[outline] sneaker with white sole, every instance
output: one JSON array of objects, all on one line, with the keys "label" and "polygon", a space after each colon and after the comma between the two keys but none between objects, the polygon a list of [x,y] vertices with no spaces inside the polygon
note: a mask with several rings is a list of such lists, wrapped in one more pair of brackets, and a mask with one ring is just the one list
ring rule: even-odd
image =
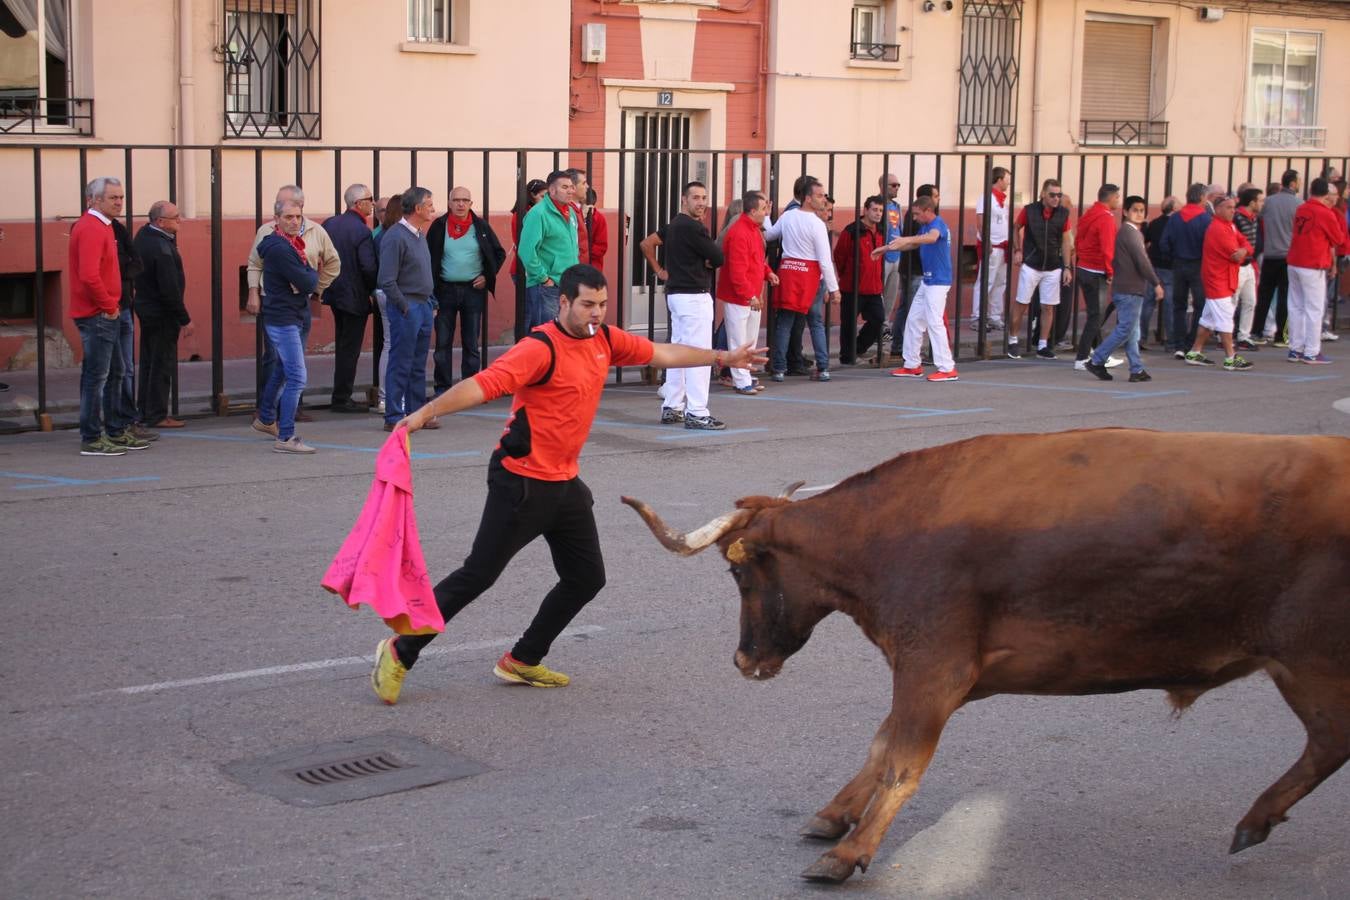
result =
[{"label": "sneaker with white sole", "polygon": [[265,423],[260,419],[255,417],[251,426],[257,432],[274,437],[279,437],[279,428],[277,422]]},{"label": "sneaker with white sole", "polygon": [[143,440],[136,437],[129,429],[116,436],[109,436],[105,439],[111,444],[120,447],[125,450],[132,451],[136,451],[148,449],[151,445],[148,440]]},{"label": "sneaker with white sole", "polygon": [[685,428],[691,430],[708,430],[713,431],[726,429],[725,423],[713,417],[711,414],[703,416],[697,416],[686,413],[683,420]]},{"label": "sneaker with white sole", "polygon": [[662,424],[683,424],[685,416],[684,410],[667,407],[662,407],[660,422]]},{"label": "sneaker with white sole", "polygon": [[1185,353],[1184,362],[1189,365],[1200,366],[1211,366],[1215,365],[1214,361],[1208,358],[1200,352],[1193,351]]},{"label": "sneaker with white sole", "polygon": [[1020,345],[1018,339],[1009,339],[1006,352],[1007,358],[1015,360],[1021,360]]},{"label": "sneaker with white sole", "polygon": [[1088,360],[1086,359],[1079,359],[1074,361],[1074,369],[1078,371],[1086,371]]},{"label": "sneaker with white sole", "polygon": [[1124,364],[1124,359],[1113,355],[1108,357],[1104,364],[1104,368],[1114,368]]},{"label": "sneaker with white sole", "polygon": [[104,456],[111,457],[126,455],[127,449],[111,442],[105,435],[101,435],[93,441],[82,443],[80,449],[80,456]]},{"label": "sneaker with white sole", "polygon": [[306,444],[300,439],[299,435],[292,435],[292,437],[286,440],[277,440],[273,447],[274,452],[296,454],[313,454],[317,449]]},{"label": "sneaker with white sole", "polygon": [[1230,358],[1226,358],[1223,364],[1224,371],[1246,371],[1252,369],[1254,364],[1239,355],[1236,355]]},{"label": "sneaker with white sole", "polygon": [[1321,340],[1326,341],[1339,341],[1339,336],[1336,332],[1326,329],[1321,333]]},{"label": "sneaker with white sole", "polygon": [[1315,356],[1304,355],[1301,361],[1306,364],[1311,365],[1329,365],[1334,361],[1321,353],[1319,353]]},{"label": "sneaker with white sole", "polygon": [[949,371],[937,371],[929,375],[926,380],[930,382],[954,382],[959,380],[959,376],[956,368]]},{"label": "sneaker with white sole", "polygon": [[570,683],[569,676],[549,669],[541,664],[526,665],[518,661],[509,652],[502,655],[493,668],[494,675],[508,682],[544,688],[563,687]]}]

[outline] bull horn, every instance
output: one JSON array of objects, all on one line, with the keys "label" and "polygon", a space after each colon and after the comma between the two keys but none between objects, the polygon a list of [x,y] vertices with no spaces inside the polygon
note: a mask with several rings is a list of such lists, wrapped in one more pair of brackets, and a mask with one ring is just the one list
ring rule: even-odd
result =
[{"label": "bull horn", "polygon": [[666,549],[683,556],[696,554],[714,543],[730,531],[745,524],[753,514],[751,510],[736,510],[716,518],[699,528],[684,535],[673,530],[643,501],[624,496],[620,500],[634,509],[641,517],[657,539]]},{"label": "bull horn", "polygon": [[779,495],[779,499],[790,499],[794,493],[805,485],[805,481],[796,481],[786,486]]}]

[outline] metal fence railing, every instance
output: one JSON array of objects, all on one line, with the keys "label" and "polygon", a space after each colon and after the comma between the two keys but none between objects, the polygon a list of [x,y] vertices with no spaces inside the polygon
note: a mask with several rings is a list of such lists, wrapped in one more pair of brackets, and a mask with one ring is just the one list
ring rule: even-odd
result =
[{"label": "metal fence railing", "polygon": [[[990,304],[981,304],[980,319],[969,316],[969,288],[979,278],[987,296],[987,267],[976,265],[974,247],[989,235],[976,233],[974,207],[996,165],[1010,169],[1011,217],[1047,177],[1059,178],[1076,211],[1088,206],[1102,183],[1112,182],[1147,199],[1152,210],[1193,182],[1254,183],[1263,189],[1290,167],[1303,173],[1305,184],[1329,165],[1344,172],[1350,157],[1182,155],[1110,148],[1071,154],[812,150],[794,151],[672,149],[679,124],[654,122],[638,145],[615,148],[542,148],[282,147],[254,145],[163,145],[101,146],[41,143],[0,145],[0,167],[9,185],[0,251],[0,276],[32,278],[33,318],[10,326],[32,327],[36,336],[36,427],[50,427],[47,340],[53,332],[80,346],[66,310],[65,235],[82,210],[83,185],[96,176],[119,176],[126,189],[125,225],[135,231],[153,201],[168,198],[181,210],[180,244],[189,278],[189,302],[211,370],[209,409],[223,415],[256,392],[256,372],[226,376],[225,361],[258,356],[262,336],[235,293],[254,233],[270,216],[275,190],[290,182],[306,188],[306,217],[319,221],[342,210],[342,191],[353,182],[365,183],[383,197],[417,184],[429,187],[443,212],[450,187],[465,185],[474,192],[474,210],[489,220],[505,247],[511,247],[510,210],[523,201],[526,181],[570,165],[587,170],[609,224],[610,248],[603,267],[610,280],[614,323],[658,338],[669,328],[660,285],[638,250],[639,241],[678,213],[680,186],[689,179],[707,183],[712,203],[710,227],[715,235],[726,221],[728,204],[749,188],[767,193],[775,215],[790,199],[793,179],[807,172],[819,178],[836,201],[834,231],[857,218],[885,172],[900,177],[902,205],[924,184],[936,185],[958,258],[949,303],[950,333],[958,358],[989,358],[1008,336],[985,333]],[[484,348],[518,339],[524,317],[524,288],[504,271],[478,339]],[[332,341],[321,321],[311,336],[311,351]],[[1002,305],[1010,303],[1015,279],[1009,276]],[[1073,305],[1071,328],[1078,333],[1078,304]]]}]

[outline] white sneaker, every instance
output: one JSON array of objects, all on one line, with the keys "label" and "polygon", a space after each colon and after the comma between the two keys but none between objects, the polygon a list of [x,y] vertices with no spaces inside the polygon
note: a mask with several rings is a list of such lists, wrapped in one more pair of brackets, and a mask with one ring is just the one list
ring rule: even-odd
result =
[{"label": "white sneaker", "polygon": [[369,407],[371,413],[382,415],[385,413],[385,403],[383,400],[378,403]]},{"label": "white sneaker", "polygon": [[1124,361],[1122,358],[1113,355],[1108,357],[1104,365],[1107,368],[1114,368],[1123,365]]},{"label": "white sneaker", "polygon": [[1066,340],[1062,340],[1055,345],[1055,349],[1062,351],[1071,350],[1075,348],[1075,344],[1073,342]]},{"label": "white sneaker", "polygon": [[1321,340],[1326,341],[1339,341],[1339,335],[1329,329],[1322,331]]},{"label": "white sneaker", "polygon": [[316,452],[315,448],[303,443],[298,435],[293,435],[290,439],[284,440],[277,440],[274,444],[273,450],[280,453],[303,454],[312,454]]},{"label": "white sneaker", "polygon": [[1084,359],[1082,360],[1076,360],[1074,364],[1074,369],[1078,371],[1086,371],[1086,368],[1088,360]]}]

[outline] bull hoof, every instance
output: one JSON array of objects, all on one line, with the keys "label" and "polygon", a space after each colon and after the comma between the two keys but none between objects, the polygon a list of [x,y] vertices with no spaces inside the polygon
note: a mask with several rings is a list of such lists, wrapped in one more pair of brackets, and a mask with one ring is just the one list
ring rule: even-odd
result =
[{"label": "bull hoof", "polygon": [[852,875],[855,865],[844,861],[828,853],[823,855],[813,864],[800,874],[803,879],[811,881],[837,884],[843,882]]},{"label": "bull hoof", "polygon": [[1247,828],[1239,827],[1235,831],[1233,840],[1229,851],[1230,855],[1235,854],[1265,841],[1269,837],[1270,827],[1256,828]]},{"label": "bull hoof", "polygon": [[799,831],[800,836],[811,840],[830,841],[839,840],[848,830],[848,825],[842,822],[833,821],[817,815],[812,817],[809,823]]}]

